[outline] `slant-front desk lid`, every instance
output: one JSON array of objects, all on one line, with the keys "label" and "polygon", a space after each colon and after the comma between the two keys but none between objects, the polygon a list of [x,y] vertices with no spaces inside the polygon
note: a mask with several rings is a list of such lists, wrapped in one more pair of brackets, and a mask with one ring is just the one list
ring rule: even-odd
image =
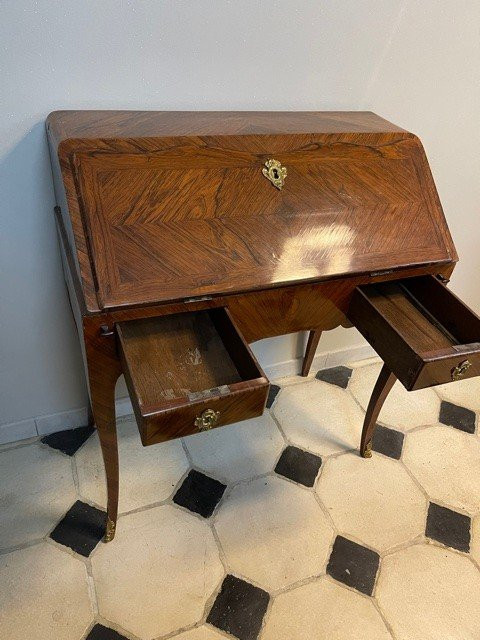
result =
[{"label": "slant-front desk lid", "polygon": [[144,112],[72,111],[51,113],[47,123],[52,153],[61,169],[66,198],[64,216],[65,231],[74,253],[88,310],[147,304],[250,290],[429,263],[449,263],[457,259],[421,143],[418,138],[371,113],[363,112],[241,112]]}]

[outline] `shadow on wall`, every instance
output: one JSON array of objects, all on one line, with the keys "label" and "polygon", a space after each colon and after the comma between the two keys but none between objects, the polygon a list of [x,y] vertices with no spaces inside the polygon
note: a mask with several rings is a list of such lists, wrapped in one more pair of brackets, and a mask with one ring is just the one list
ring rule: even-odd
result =
[{"label": "shadow on wall", "polygon": [[[0,207],[0,274],[0,327],[2,337],[0,343],[0,425],[36,416],[79,407],[86,404],[86,388],[83,376],[80,351],[66,293],[52,209],[55,202],[44,122],[40,121],[13,149],[0,157],[0,185],[2,196]],[[22,390],[22,402],[19,404],[19,386]]]},{"label": "shadow on wall", "polygon": [[[0,345],[0,426],[18,422],[34,417],[56,414],[87,406],[88,401],[80,348],[64,281],[53,212],[55,202],[45,124],[41,121],[35,125],[23,139],[0,159],[0,184],[2,188],[0,242],[1,246],[0,323],[2,334]],[[304,353],[305,334],[298,334],[293,344],[284,344],[281,337],[257,343],[255,349],[262,360],[268,364],[300,357]],[[117,386],[116,396],[122,398],[128,395],[122,376]]]}]

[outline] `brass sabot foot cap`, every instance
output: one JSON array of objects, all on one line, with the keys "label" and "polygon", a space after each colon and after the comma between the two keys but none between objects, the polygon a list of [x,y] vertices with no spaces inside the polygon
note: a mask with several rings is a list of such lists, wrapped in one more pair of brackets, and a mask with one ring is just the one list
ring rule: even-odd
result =
[{"label": "brass sabot foot cap", "polygon": [[369,442],[368,442],[362,455],[362,457],[367,458],[371,458],[372,456],[372,445],[371,441]]},{"label": "brass sabot foot cap", "polygon": [[107,519],[106,530],[105,535],[103,540],[106,544],[107,543],[113,540],[115,536],[116,524],[116,523],[109,519]]}]

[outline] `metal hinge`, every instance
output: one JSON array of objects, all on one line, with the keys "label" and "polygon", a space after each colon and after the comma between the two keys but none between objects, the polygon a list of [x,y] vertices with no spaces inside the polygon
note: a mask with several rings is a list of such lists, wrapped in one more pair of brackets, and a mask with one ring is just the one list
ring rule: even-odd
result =
[{"label": "metal hinge", "polygon": [[190,303],[200,302],[212,300],[212,296],[201,296],[199,297],[195,297],[186,299],[183,301],[185,304]]},{"label": "metal hinge", "polygon": [[100,328],[100,335],[103,337],[109,337],[114,335],[114,333],[113,329],[110,329],[108,325],[101,325]]}]

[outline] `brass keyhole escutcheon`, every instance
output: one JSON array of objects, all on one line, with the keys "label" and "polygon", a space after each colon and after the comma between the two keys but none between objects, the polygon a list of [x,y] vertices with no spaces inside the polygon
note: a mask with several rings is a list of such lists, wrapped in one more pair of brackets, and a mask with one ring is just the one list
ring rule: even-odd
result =
[{"label": "brass keyhole escutcheon", "polygon": [[215,411],[212,409],[207,409],[200,414],[200,415],[196,417],[194,424],[198,429],[200,431],[206,431],[214,427],[216,424],[220,415],[220,411]]},{"label": "brass keyhole escutcheon", "polygon": [[451,375],[452,381],[456,381],[460,379],[466,372],[471,366],[471,364],[469,360],[465,360],[458,365],[452,369]]},{"label": "brass keyhole escutcheon", "polygon": [[277,189],[281,190],[284,184],[287,175],[287,171],[286,167],[283,167],[280,162],[274,159],[268,159],[265,163],[265,167],[261,169],[263,174]]}]

